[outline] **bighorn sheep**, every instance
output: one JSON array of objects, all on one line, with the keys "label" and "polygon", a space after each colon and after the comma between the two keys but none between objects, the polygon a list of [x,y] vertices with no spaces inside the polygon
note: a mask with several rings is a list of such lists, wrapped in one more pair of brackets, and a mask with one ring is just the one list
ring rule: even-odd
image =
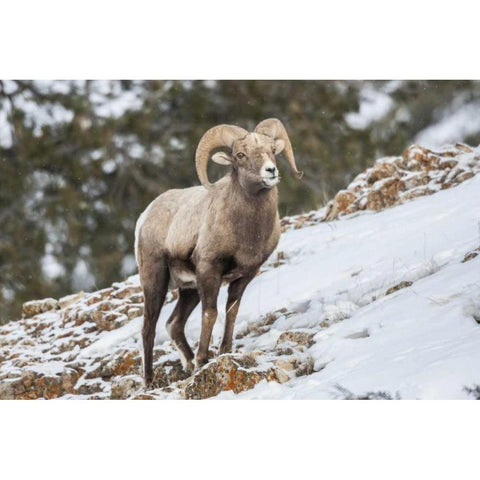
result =
[{"label": "bighorn sheep", "polygon": [[[196,153],[196,170],[202,186],[169,190],[157,197],[140,216],[137,222],[135,236],[135,252],[145,299],[144,322],[142,331],[144,354],[144,378],[147,386],[151,384],[153,377],[153,352],[156,324],[169,286],[180,288],[178,301],[166,325],[167,332],[181,355],[184,368],[193,370],[194,354],[186,339],[184,330],[187,319],[198,303],[202,302],[201,336],[195,361],[197,369],[207,362],[209,345],[213,327],[217,317],[217,297],[223,281],[229,284],[224,336],[220,348],[220,355],[231,351],[234,324],[244,290],[276,247],[280,234],[277,185],[279,178],[275,157],[283,150],[294,174],[301,179],[302,173],[297,170],[291,144],[283,124],[278,119],[266,119],[257,125],[253,133],[233,125],[219,125],[208,130],[200,140]],[[211,158],[215,163],[232,166],[232,171],[214,184],[208,181],[207,164],[213,149],[226,148],[230,152],[217,152]]]}]

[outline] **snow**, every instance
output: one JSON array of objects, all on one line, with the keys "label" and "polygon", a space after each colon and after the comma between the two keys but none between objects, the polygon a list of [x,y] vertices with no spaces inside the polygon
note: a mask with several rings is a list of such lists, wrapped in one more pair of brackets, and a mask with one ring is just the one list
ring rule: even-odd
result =
[{"label": "snow", "polygon": [[446,112],[438,122],[429,126],[417,134],[415,141],[429,148],[436,148],[446,143],[453,143],[456,141],[463,140],[469,136],[480,132],[480,102],[468,103],[457,108],[452,111]]},{"label": "snow", "polygon": [[15,106],[24,112],[26,117],[26,126],[33,127],[35,136],[41,136],[43,126],[54,126],[63,122],[68,123],[73,119],[74,114],[59,103],[50,103],[38,104],[38,102],[34,100],[32,94],[29,92],[25,92],[15,97]]},{"label": "snow", "polygon": [[140,109],[142,105],[140,82],[135,82],[130,90],[123,90],[119,81],[97,80],[91,82],[91,91],[90,98],[94,106],[95,113],[101,117],[108,117],[119,118],[125,114],[128,110],[136,110]]},{"label": "snow", "polygon": [[10,107],[6,101],[2,102],[0,100],[0,147],[5,148],[10,148],[13,143],[12,133],[11,128],[8,122],[8,115],[10,112]]},{"label": "snow", "polygon": [[[372,123],[381,119],[392,109],[394,103],[391,97],[383,91],[375,89],[367,85],[360,93],[360,104],[358,112],[350,112],[345,115],[345,120],[348,126],[353,129],[360,130],[368,128]],[[392,82],[387,83],[386,91],[390,92],[399,87]]]},{"label": "snow", "polygon": [[43,274],[48,280],[52,280],[57,278],[65,274],[65,268],[58,260],[53,254],[47,254],[42,257],[41,261],[41,265]]},{"label": "snow", "polygon": [[65,366],[64,362],[58,361],[49,361],[51,362],[37,364],[32,366],[30,370],[40,374],[49,375],[58,375],[65,371]]},{"label": "snow", "polygon": [[103,162],[102,167],[103,172],[106,174],[110,174],[116,171],[117,167],[115,160],[110,159]]},{"label": "snow", "polygon": [[79,259],[76,264],[74,268],[73,275],[73,288],[76,290],[90,290],[95,284],[95,278],[89,269],[87,262],[83,259]]},{"label": "snow", "polygon": [[129,254],[124,257],[122,261],[121,272],[122,275],[125,276],[129,275],[131,273],[136,271],[137,267],[135,256],[136,255]]}]

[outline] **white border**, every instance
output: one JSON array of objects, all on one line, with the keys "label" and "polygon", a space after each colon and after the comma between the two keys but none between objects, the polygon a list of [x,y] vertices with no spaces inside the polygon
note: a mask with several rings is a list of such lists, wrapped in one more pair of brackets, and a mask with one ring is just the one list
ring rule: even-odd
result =
[{"label": "white border", "polygon": [[[170,0],[166,2],[85,0],[81,2],[18,0],[2,7],[0,78],[211,78],[215,79],[256,78],[309,79],[478,78],[478,17],[472,9],[473,2],[437,3],[405,0],[401,2],[369,1],[332,2],[248,0],[236,2]],[[0,445],[2,478],[73,478],[139,478],[157,476],[180,478],[333,478],[464,478],[476,473],[478,418],[474,402],[343,402],[339,401],[223,402],[16,402],[0,402],[1,426]]]},{"label": "white border", "polygon": [[478,469],[476,433],[479,425],[475,402],[447,401],[286,401],[194,402],[108,401],[102,402],[72,401],[31,402],[1,402],[2,426],[0,445],[3,478],[86,478],[223,478],[271,478],[275,479],[310,478],[400,479],[411,478],[471,478]]},{"label": "white border", "polygon": [[243,0],[231,3],[217,0],[135,1],[87,0],[66,2],[62,0],[16,0],[2,6],[0,78],[42,78],[231,79],[264,78],[297,79],[478,79],[478,17],[473,9],[474,1],[458,0],[454,3],[411,0],[388,2],[378,0],[319,2],[308,0]]}]

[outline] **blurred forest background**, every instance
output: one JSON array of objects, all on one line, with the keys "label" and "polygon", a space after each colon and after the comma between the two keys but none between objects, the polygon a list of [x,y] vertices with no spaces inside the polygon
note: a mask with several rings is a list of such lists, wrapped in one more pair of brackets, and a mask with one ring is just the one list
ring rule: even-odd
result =
[{"label": "blurred forest background", "polygon": [[[280,185],[281,215],[291,215],[318,208],[377,158],[386,155],[398,155],[414,141],[433,148],[458,140],[477,146],[480,142],[480,81],[90,81],[22,81],[2,80],[0,87],[0,324],[20,316],[21,302],[34,298],[59,297],[75,291],[101,288],[136,272],[133,250],[135,221],[152,199],[169,188],[198,185],[194,167],[194,154],[199,139],[208,128],[221,123],[231,123],[250,129],[266,117],[279,117],[287,127],[295,151],[298,167],[306,172],[302,183],[290,178],[284,160],[278,159],[283,178]],[[221,166],[210,166],[213,177],[226,173]]]}]

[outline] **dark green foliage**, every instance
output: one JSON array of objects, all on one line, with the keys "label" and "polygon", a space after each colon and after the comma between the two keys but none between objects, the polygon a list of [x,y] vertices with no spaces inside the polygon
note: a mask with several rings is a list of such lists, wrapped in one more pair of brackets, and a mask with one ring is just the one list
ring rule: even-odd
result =
[{"label": "dark green foliage", "polygon": [[[365,87],[378,91],[387,88],[387,82],[329,81],[150,81],[74,82],[0,81],[0,139],[11,134],[11,143],[0,143],[0,323],[19,316],[21,301],[49,296],[58,297],[79,289],[101,288],[136,271],[132,256],[134,226],[139,214],[156,195],[170,188],[180,188],[198,184],[194,168],[194,154],[199,139],[208,128],[221,123],[234,123],[250,129],[266,117],[279,117],[290,133],[299,168],[305,171],[304,181],[299,182],[291,177],[283,157],[278,160],[283,180],[280,186],[281,215],[294,214],[317,208],[379,156],[401,153],[413,140],[416,133],[440,118],[441,110],[459,96],[468,102],[480,98],[479,82],[405,82],[389,94],[394,101],[390,112],[362,129],[352,129],[344,118],[347,113],[358,110]],[[211,165],[212,179],[225,174],[225,168]],[[125,98],[130,99],[129,108],[117,104]],[[475,144],[480,141],[478,134],[468,139]],[[46,264],[56,267],[46,276]],[[31,111],[42,111],[44,116],[32,115]]]}]

